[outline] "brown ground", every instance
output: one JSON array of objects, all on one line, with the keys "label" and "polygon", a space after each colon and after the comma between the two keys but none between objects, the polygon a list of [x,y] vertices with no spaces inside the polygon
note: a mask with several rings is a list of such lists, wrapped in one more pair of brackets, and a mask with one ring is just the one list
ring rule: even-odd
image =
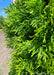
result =
[{"label": "brown ground", "polygon": [[11,49],[8,49],[5,45],[4,47],[5,41],[2,39],[5,39],[4,33],[0,28],[0,75],[8,75],[8,73],[9,71],[7,62],[11,61],[10,60],[10,52],[9,54],[10,50]]}]

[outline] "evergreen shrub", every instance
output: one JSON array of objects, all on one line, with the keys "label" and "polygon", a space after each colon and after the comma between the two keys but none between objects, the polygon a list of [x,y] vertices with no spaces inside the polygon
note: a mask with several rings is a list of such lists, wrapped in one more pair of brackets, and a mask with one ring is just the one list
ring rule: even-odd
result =
[{"label": "evergreen shrub", "polygon": [[54,0],[47,0],[49,1],[45,0],[17,0],[17,2],[15,6],[12,2],[10,5],[10,6],[3,10],[5,10],[7,14],[7,19],[5,23],[6,23],[4,29],[6,35],[6,39],[7,45],[13,49],[13,51],[11,51],[11,55],[10,70],[9,75],[26,75],[28,72],[28,75],[31,74],[31,75],[36,73],[38,75],[38,73],[54,73]]}]

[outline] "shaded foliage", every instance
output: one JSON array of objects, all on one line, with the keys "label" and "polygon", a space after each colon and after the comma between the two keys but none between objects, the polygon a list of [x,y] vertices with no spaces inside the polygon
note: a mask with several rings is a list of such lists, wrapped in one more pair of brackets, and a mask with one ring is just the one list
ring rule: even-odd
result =
[{"label": "shaded foliage", "polygon": [[6,19],[2,16],[0,16],[0,30],[4,25],[4,19]]}]

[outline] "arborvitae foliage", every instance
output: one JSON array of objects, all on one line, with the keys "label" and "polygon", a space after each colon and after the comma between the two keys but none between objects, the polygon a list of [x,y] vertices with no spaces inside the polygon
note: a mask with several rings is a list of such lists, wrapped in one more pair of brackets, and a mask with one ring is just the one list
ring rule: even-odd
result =
[{"label": "arborvitae foliage", "polygon": [[11,55],[10,70],[9,75],[26,75],[26,73],[30,73],[32,75],[34,73],[54,73],[54,0],[48,0],[48,2],[46,5],[46,0],[17,0],[17,1],[16,5],[12,4],[14,3],[10,4],[10,6],[5,9],[6,11],[7,14],[8,12],[6,23],[4,29],[5,32],[7,37],[6,39],[8,46],[14,49],[11,53]]}]

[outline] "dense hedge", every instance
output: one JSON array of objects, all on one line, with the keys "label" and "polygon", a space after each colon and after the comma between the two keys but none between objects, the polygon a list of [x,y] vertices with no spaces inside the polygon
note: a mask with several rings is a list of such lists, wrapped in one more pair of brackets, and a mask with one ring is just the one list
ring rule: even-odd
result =
[{"label": "dense hedge", "polygon": [[9,75],[26,75],[26,73],[30,73],[32,75],[32,73],[54,73],[54,0],[49,0],[47,1],[49,2],[45,2],[48,0],[18,0],[17,1],[16,7],[13,3],[11,4],[10,5],[10,6],[3,10],[7,11],[5,12],[8,13],[5,27],[4,26],[4,30],[5,32],[7,37],[6,38],[6,39],[8,46],[12,48],[13,49],[15,49],[11,52],[11,56],[10,69]]}]

